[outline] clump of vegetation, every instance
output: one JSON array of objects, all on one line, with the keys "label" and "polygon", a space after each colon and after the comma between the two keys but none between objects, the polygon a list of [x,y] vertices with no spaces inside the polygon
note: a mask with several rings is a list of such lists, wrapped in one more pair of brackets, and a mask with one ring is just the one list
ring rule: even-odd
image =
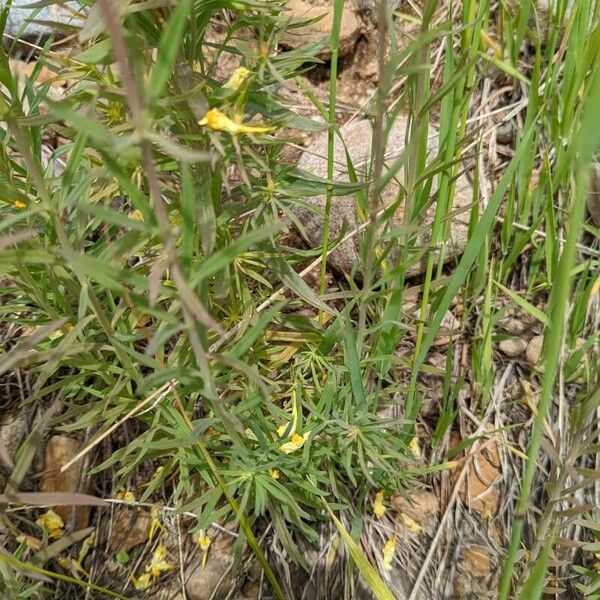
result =
[{"label": "clump of vegetation", "polygon": [[[75,53],[58,53],[49,42],[40,50],[32,74],[22,83],[4,53],[0,59],[1,297],[0,324],[9,333],[0,356],[0,373],[9,378],[26,371],[33,381],[19,402],[23,409],[46,411],[41,425],[79,436],[91,474],[103,479],[96,495],[112,498],[120,487],[139,486],[139,503],[167,503],[177,515],[194,514],[193,532],[201,534],[213,523],[239,528],[238,551],[248,544],[261,564],[274,597],[284,598],[281,572],[274,573],[262,534],[275,536],[289,562],[308,569],[305,544],[317,546],[325,524],[333,523],[358,569],[377,598],[393,597],[359,541],[369,531],[374,495],[404,494],[454,467],[453,459],[478,439],[465,436],[457,449],[450,446],[451,431],[474,433],[482,423],[492,423],[512,452],[509,521],[502,531],[507,548],[498,597],[540,598],[545,585],[559,580],[595,599],[598,574],[576,553],[561,554],[560,539],[564,534],[585,551],[593,551],[597,516],[583,493],[594,481],[597,439],[599,229],[584,221],[590,166],[600,143],[600,24],[595,0],[559,4],[543,40],[528,33],[535,24],[535,2],[523,2],[514,13],[502,4],[465,0],[461,10],[438,0],[423,1],[419,36],[407,47],[398,47],[387,2],[379,10],[379,85],[366,111],[374,122],[373,157],[364,183],[348,159],[352,184],[320,179],[283,162],[281,153],[305,132],[329,131],[328,173],[333,173],[333,143],[337,144],[337,48],[344,0],[335,0],[331,39],[283,52],[279,41],[292,23],[281,2],[230,1],[127,4],[118,12],[108,0],[92,4]],[[364,214],[363,226],[343,234],[362,237],[357,278],[328,271],[327,256],[340,240],[330,240],[326,224],[321,247],[309,248],[292,232],[303,229],[296,212],[311,196],[326,195],[325,224],[341,194],[354,194]],[[65,598],[81,585],[99,591],[94,581],[63,576],[53,560],[70,545],[35,551],[11,534],[22,529],[33,535],[35,516],[15,527],[13,512],[4,512],[0,588],[16,598],[43,596],[54,583],[31,584],[27,569],[55,579]],[[496,343],[504,337],[500,323],[515,309],[536,323],[545,337],[536,368],[520,365],[505,377],[526,378],[531,396],[525,420],[515,419]],[[516,136],[510,155],[497,172],[483,158],[487,98],[494,81],[501,81],[516,98]],[[474,182],[468,241],[463,254],[446,265],[438,258],[448,239],[455,180],[466,169]],[[40,425],[22,446],[2,497],[23,505]],[[300,79],[325,43],[331,44],[330,83],[325,102]],[[411,126],[405,152],[384,168],[385,137],[395,119],[406,112]],[[378,200],[385,185],[397,175],[401,182],[397,209],[405,212],[400,229]],[[460,305],[460,336],[442,330],[448,309]],[[440,128],[440,155],[426,156],[430,120]],[[125,582],[110,587],[100,572],[97,584],[115,597],[133,590]],[[429,361],[440,334],[449,335],[441,365]],[[52,84],[39,80],[43,68],[67,84],[57,99]],[[423,414],[433,381],[441,382],[432,417]],[[302,117],[294,106],[298,92],[317,118]],[[417,257],[427,266],[417,282],[406,276]],[[418,246],[422,227],[432,227],[430,248]],[[511,435],[518,425],[528,431],[525,448]],[[570,566],[549,566],[553,551]],[[529,560],[518,560],[524,543]],[[435,206],[432,224],[424,217]]]}]

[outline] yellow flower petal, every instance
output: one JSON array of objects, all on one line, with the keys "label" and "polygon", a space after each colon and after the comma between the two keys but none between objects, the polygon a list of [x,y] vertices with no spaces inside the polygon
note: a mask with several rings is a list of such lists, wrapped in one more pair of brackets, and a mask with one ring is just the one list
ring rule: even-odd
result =
[{"label": "yellow flower petal", "polygon": [[146,589],[150,586],[152,582],[150,573],[144,573],[136,578],[135,576],[131,575],[131,580],[133,585],[136,590],[142,590]]},{"label": "yellow flower petal", "polygon": [[280,426],[277,428],[277,434],[280,438],[284,436],[289,427],[289,424],[285,424]]},{"label": "yellow flower petal", "polygon": [[207,552],[211,544],[211,540],[210,537],[203,533],[201,533],[198,537],[198,544],[202,552]]},{"label": "yellow flower petal", "polygon": [[422,526],[413,519],[407,515],[402,512],[401,517],[405,525],[412,533],[417,534],[421,532]]},{"label": "yellow flower petal", "polygon": [[238,67],[233,73],[227,82],[222,87],[233,90],[238,90],[244,83],[248,78],[251,73],[247,68],[243,67]]},{"label": "yellow flower petal", "polygon": [[218,109],[214,108],[208,111],[203,119],[199,123],[200,125],[207,126],[216,131],[220,131],[228,133],[233,136],[245,133],[262,133],[271,131],[275,129],[274,127],[264,126],[246,125],[238,123],[231,119]]},{"label": "yellow flower petal", "polygon": [[384,495],[384,491],[378,491],[373,502],[373,513],[378,519],[382,518],[386,511],[386,508],[383,501]]},{"label": "yellow flower petal", "polygon": [[153,506],[151,509],[151,522],[149,527],[148,536],[149,540],[151,541],[156,533],[163,528],[163,526],[160,520],[160,512],[157,507]]},{"label": "yellow flower petal", "polygon": [[150,573],[153,578],[158,578],[162,573],[173,569],[174,565],[170,564],[165,560],[167,555],[167,549],[163,545],[159,545],[154,552],[150,563],[145,568],[146,573]]},{"label": "yellow flower petal", "polygon": [[211,539],[202,531],[201,531],[197,541],[200,548],[202,552],[201,563],[202,570],[206,564],[208,556],[208,552],[211,544]]},{"label": "yellow flower petal", "polygon": [[285,443],[280,446],[280,449],[283,453],[288,454],[292,453],[302,448],[305,442],[308,437],[309,433],[308,432],[301,435],[296,433],[292,435],[291,441]]},{"label": "yellow flower petal", "polygon": [[61,538],[64,534],[63,528],[64,524],[60,516],[51,509],[39,516],[36,522],[47,534],[49,538],[54,539]]},{"label": "yellow flower petal", "polygon": [[128,503],[132,503],[136,501],[136,498],[133,492],[129,491],[124,491],[126,492],[119,492],[116,494],[116,498],[123,501]]},{"label": "yellow flower petal", "polygon": [[280,472],[276,469],[272,468],[269,470],[270,476],[274,479],[279,479],[280,475]]},{"label": "yellow flower petal", "polygon": [[421,458],[421,451],[419,441],[417,436],[414,436],[411,440],[408,445],[408,447],[412,454],[417,458]]},{"label": "yellow flower petal", "polygon": [[391,571],[396,546],[396,542],[395,538],[392,538],[386,542],[382,549],[383,561],[383,568],[387,571]]},{"label": "yellow flower petal", "polygon": [[258,438],[250,428],[246,428],[244,432],[245,437],[253,441],[258,441]]},{"label": "yellow flower petal", "polygon": [[141,222],[145,221],[144,220],[142,212],[138,209],[136,209],[130,213],[130,217],[134,220]]},{"label": "yellow flower petal", "polygon": [[19,200],[16,200],[14,203],[14,207],[18,209],[22,209],[26,208],[27,204]]}]

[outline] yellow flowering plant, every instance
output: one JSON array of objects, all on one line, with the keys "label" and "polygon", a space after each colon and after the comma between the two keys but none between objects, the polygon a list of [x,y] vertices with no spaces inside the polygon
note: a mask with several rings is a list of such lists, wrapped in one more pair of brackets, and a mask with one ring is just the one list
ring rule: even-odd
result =
[{"label": "yellow flowering plant", "polygon": [[273,131],[275,127],[270,126],[246,124],[240,121],[243,119],[238,115],[232,119],[223,112],[217,108],[213,108],[208,111],[203,119],[199,121],[200,125],[205,126],[213,131],[224,132],[234,136],[245,134],[264,133]]}]

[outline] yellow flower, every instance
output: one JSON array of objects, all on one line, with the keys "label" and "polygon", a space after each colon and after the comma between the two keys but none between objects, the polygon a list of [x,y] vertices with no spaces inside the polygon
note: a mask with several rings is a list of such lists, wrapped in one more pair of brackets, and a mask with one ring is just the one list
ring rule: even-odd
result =
[{"label": "yellow flower", "polygon": [[251,73],[247,68],[243,67],[238,67],[233,73],[227,82],[222,87],[233,90],[238,90],[245,82],[248,78]]},{"label": "yellow flower", "polygon": [[383,568],[387,571],[391,571],[396,546],[396,542],[395,537],[386,542],[382,549],[383,561]]},{"label": "yellow flower", "polygon": [[180,212],[176,211],[172,211],[169,215],[169,223],[173,226],[178,227],[176,226],[181,226],[182,222],[182,216]]},{"label": "yellow flower", "polygon": [[14,203],[14,207],[18,209],[24,209],[27,207],[26,203],[23,202],[19,200],[16,200]]},{"label": "yellow flower", "polygon": [[150,573],[153,578],[158,578],[161,574],[174,568],[174,566],[166,561],[167,551],[163,545],[159,545],[154,552],[150,563],[145,568],[146,573]]},{"label": "yellow flower", "polygon": [[156,533],[161,529],[163,529],[163,526],[160,520],[160,512],[157,507],[153,506],[151,509],[151,522],[149,527],[148,536],[149,540],[151,541]]},{"label": "yellow flower", "polygon": [[61,538],[64,534],[63,528],[64,524],[60,516],[51,509],[39,516],[36,522],[47,534],[49,538],[54,539]]},{"label": "yellow flower", "polygon": [[208,554],[209,549],[211,544],[211,540],[202,530],[198,538],[198,544],[202,552],[201,567],[204,568],[207,560]]},{"label": "yellow flower", "polygon": [[233,136],[246,133],[262,133],[271,131],[275,129],[274,127],[264,126],[245,125],[242,123],[237,123],[231,119],[218,109],[214,108],[208,111],[203,119],[198,124],[206,126],[216,131],[222,131],[228,133]]},{"label": "yellow flower", "polygon": [[401,517],[405,525],[413,534],[419,534],[422,528],[414,519],[403,513],[402,512]]},{"label": "yellow flower", "polygon": [[124,492],[119,492],[116,494],[116,498],[123,501],[128,503],[132,503],[136,501],[136,499],[134,493],[130,491],[126,491]]},{"label": "yellow flower", "polygon": [[383,501],[384,495],[384,491],[379,491],[376,495],[373,504],[373,512],[378,519],[381,519],[386,512],[386,508]]},{"label": "yellow flower", "polygon": [[198,544],[202,552],[207,552],[211,544],[211,540],[209,536],[208,536],[202,531],[198,537]]},{"label": "yellow flower", "polygon": [[130,217],[134,220],[141,222],[145,221],[144,220],[142,212],[138,209],[136,209],[130,213]]},{"label": "yellow flower", "polygon": [[302,448],[305,442],[308,437],[309,433],[307,432],[302,435],[295,433],[292,436],[290,441],[285,443],[280,446],[280,449],[283,453],[288,454],[292,453]]},{"label": "yellow flower", "polygon": [[418,437],[414,436],[411,440],[408,445],[408,447],[412,454],[417,458],[421,458],[421,451]]},{"label": "yellow flower", "polygon": [[[139,328],[143,328],[147,326],[152,322],[152,318],[150,315],[144,314],[139,316],[135,323],[135,327]],[[144,485],[148,485],[150,484],[146,484]]]},{"label": "yellow flower", "polygon": [[137,578],[132,574],[131,579],[133,585],[136,590],[144,590],[151,586],[152,581],[150,573],[144,573]]},{"label": "yellow flower", "polygon": [[280,473],[277,469],[271,468],[269,471],[270,476],[274,479],[279,479],[280,475]]}]

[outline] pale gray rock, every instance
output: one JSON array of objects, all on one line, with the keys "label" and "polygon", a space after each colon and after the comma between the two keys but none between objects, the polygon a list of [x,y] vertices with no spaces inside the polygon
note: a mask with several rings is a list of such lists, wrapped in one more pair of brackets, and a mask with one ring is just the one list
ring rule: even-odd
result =
[{"label": "pale gray rock", "polygon": [[0,464],[11,471],[14,466],[14,460],[16,452],[27,431],[26,416],[21,412],[17,412],[8,415],[4,415],[0,423]]},{"label": "pale gray rock", "polygon": [[[466,245],[468,232],[469,211],[472,201],[472,187],[465,176],[461,175],[456,182],[452,211],[454,215],[450,225],[450,233],[444,249],[444,259],[449,260],[462,253]],[[372,126],[369,120],[359,120],[341,127],[340,132],[344,140],[359,180],[365,180],[370,160],[372,136]],[[356,201],[353,195],[333,196],[330,229],[330,239],[337,239],[344,229],[348,233],[362,224],[356,210]],[[327,133],[317,135],[301,157],[297,167],[321,178],[327,178]],[[310,244],[315,247],[321,245],[325,196],[304,199],[314,210],[297,209],[297,214],[305,230]],[[328,263],[340,270],[350,273],[358,265],[361,234],[358,234],[338,245],[328,258]],[[407,130],[407,118],[399,115],[390,132],[386,148],[386,167],[404,150]],[[338,138],[335,145],[335,155],[334,180],[350,183],[344,147]],[[431,227],[436,205],[432,205],[425,214],[416,245],[424,250],[430,241]],[[382,203],[387,206],[396,201],[399,191],[398,184],[393,180],[382,192]],[[438,155],[438,138],[436,128],[430,127],[428,163]],[[409,276],[423,272],[426,260],[422,257],[408,269]],[[392,222],[395,227],[402,224],[403,205],[399,205]],[[395,177],[402,183],[403,176],[401,170]],[[437,190],[434,184],[432,194]]]},{"label": "pale gray rock", "polygon": [[[8,35],[29,41],[36,41],[55,36],[65,36],[66,28],[60,26],[82,27],[84,10],[79,2],[73,1],[53,4],[39,8],[35,6],[35,0],[13,0],[9,13],[5,31]],[[0,0],[0,8],[4,8],[7,0]]]},{"label": "pale gray rock", "polygon": [[224,600],[228,598],[234,584],[233,578],[230,573],[233,560],[232,555],[228,552],[215,551],[209,553],[208,559],[204,567],[197,565],[188,575],[185,585],[187,595],[190,600]]},{"label": "pale gray rock", "polygon": [[526,353],[526,358],[528,363],[532,366],[537,367],[540,360],[543,346],[544,339],[544,335],[539,335],[532,338],[529,342],[527,346]]},{"label": "pale gray rock", "polygon": [[502,353],[506,356],[510,358],[515,358],[519,356],[524,353],[527,347],[527,342],[520,338],[509,338],[511,339],[502,340],[499,344],[499,348]]}]

